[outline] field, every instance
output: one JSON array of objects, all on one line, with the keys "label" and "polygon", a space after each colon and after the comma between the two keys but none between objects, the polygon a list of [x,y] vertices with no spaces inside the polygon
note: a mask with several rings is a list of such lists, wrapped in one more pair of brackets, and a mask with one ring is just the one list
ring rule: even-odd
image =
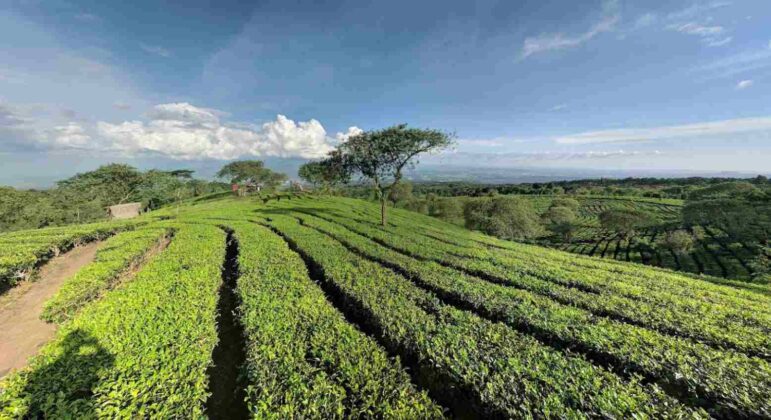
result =
[{"label": "field", "polygon": [[[57,335],[26,367],[0,380],[0,418],[132,418],[136,417],[307,418],[770,418],[771,411],[771,287],[713,277],[695,278],[668,270],[499,240],[420,214],[393,208],[387,227],[378,226],[379,207],[366,201],[344,198],[280,195],[261,198],[203,200],[157,211],[135,222],[17,232],[0,236],[6,257],[0,265],[8,280],[30,275],[50,255],[79,241],[102,240],[96,259],[66,283],[45,307],[44,318],[60,325]],[[668,205],[648,202],[666,221],[674,211]],[[607,202],[581,203],[587,219]]]},{"label": "field", "polygon": [[[556,235],[547,235],[536,240],[538,244],[578,254],[639,263],[696,274],[746,280],[752,278],[753,270],[749,262],[757,255],[758,250],[745,243],[734,243],[718,228],[707,226],[684,226],[681,217],[682,200],[633,197],[588,197],[574,196],[580,205],[577,211],[579,227],[569,242]],[[650,216],[651,220],[627,239],[600,226],[597,215],[608,209],[627,209],[641,211]],[[680,255],[651,245],[668,233],[681,228],[699,237],[690,253]],[[538,214],[545,213],[556,196],[519,195],[529,202]],[[474,198],[461,198],[461,200],[469,200]]]},{"label": "field", "polygon": [[[755,256],[756,251],[745,244],[731,242],[724,233],[713,227],[705,226],[683,226],[680,214],[680,207],[674,199],[666,203],[662,202],[619,199],[582,199],[579,210],[582,226],[571,244],[553,240],[542,243],[567,251],[592,256],[635,262],[699,274],[737,279],[749,279],[753,272],[748,262]],[[628,240],[603,230],[597,223],[597,215],[607,209],[616,207],[640,210],[653,216],[653,222],[638,231]],[[685,255],[678,255],[670,251],[649,247],[641,247],[637,243],[640,239],[649,244],[655,243],[656,239],[676,229],[685,229],[693,233],[699,233],[699,238],[693,250]]]}]

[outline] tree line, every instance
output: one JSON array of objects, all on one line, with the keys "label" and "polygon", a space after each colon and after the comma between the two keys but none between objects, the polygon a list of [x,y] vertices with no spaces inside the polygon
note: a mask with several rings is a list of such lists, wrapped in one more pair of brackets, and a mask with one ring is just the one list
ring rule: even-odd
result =
[{"label": "tree line", "polygon": [[288,179],[286,175],[267,169],[262,161],[251,160],[227,163],[217,174],[217,180],[205,180],[194,178],[194,171],[185,169],[141,171],[129,165],[113,163],[101,166],[95,170],[77,174],[69,178],[57,182],[54,188],[46,189],[17,189],[0,185],[0,231],[21,230],[99,221],[107,218],[106,208],[112,205],[131,202],[140,202],[143,210],[151,210],[193,198],[230,191],[232,184],[248,185],[267,191],[275,190]]}]

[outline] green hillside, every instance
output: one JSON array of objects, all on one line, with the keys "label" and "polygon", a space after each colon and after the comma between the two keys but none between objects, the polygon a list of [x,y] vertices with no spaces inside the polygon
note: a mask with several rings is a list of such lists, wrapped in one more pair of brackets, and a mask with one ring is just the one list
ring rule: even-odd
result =
[{"label": "green hillside", "polygon": [[[252,418],[379,418],[771,418],[771,287],[713,277],[696,278],[665,269],[585,256],[544,247],[501,240],[410,211],[394,208],[386,228],[379,225],[380,206],[362,200],[321,196],[276,195],[192,202],[154,212],[134,221],[0,234],[0,281],[9,285],[32,271],[53,254],[83,241],[102,240],[96,259],[68,281],[46,306],[45,318],[61,324],[56,336],[27,367],[0,380],[0,418],[139,418],[237,417],[248,411]],[[657,209],[663,220],[673,216],[668,204],[640,201]],[[164,251],[146,257],[162,238],[171,238]],[[587,215],[597,206],[615,205],[600,201],[581,203]]]},{"label": "green hillside", "polygon": [[[764,249],[754,243],[733,239],[718,227],[701,224],[687,224],[682,221],[683,200],[639,197],[605,196],[523,195],[500,195],[496,197],[513,197],[528,202],[535,217],[543,216],[556,200],[572,199],[579,205],[574,211],[576,216],[575,229],[569,240],[545,229],[541,234],[528,240],[537,244],[578,254],[638,263],[701,275],[768,283],[771,278],[758,273],[752,263]],[[488,197],[458,197],[437,197],[432,200],[415,199],[398,203],[402,207],[424,214],[431,214],[460,226],[464,226],[463,207],[470,203],[489,200]],[[609,210],[630,211],[645,215],[646,220],[627,237],[601,226],[599,218],[602,213]],[[660,241],[672,232],[687,232],[694,242],[687,252],[677,253],[660,245]],[[444,217],[443,210],[448,207],[448,202],[456,202],[457,214],[452,217]]]}]

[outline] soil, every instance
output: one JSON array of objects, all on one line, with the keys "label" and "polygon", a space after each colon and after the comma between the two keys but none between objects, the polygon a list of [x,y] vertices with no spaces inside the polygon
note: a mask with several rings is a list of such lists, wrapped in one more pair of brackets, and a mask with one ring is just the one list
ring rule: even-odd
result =
[{"label": "soil", "polygon": [[249,418],[249,412],[245,400],[245,389],[244,378],[241,372],[246,357],[245,350],[246,346],[243,328],[235,314],[236,307],[240,304],[236,289],[239,273],[238,258],[239,252],[238,243],[233,236],[233,231],[227,231],[226,256],[222,269],[222,284],[219,291],[217,327],[218,337],[218,343],[215,347],[212,354],[213,364],[208,371],[210,396],[208,400],[206,409],[208,417],[213,420],[224,419],[230,420],[245,419]]},{"label": "soil", "polygon": [[0,297],[0,379],[12,370],[25,366],[29,357],[37,353],[40,348],[53,337],[57,327],[40,319],[44,304],[59,288],[66,279],[77,273],[80,268],[94,260],[99,243],[96,242],[77,247],[66,253],[52,259],[41,268],[33,281],[24,281]]}]

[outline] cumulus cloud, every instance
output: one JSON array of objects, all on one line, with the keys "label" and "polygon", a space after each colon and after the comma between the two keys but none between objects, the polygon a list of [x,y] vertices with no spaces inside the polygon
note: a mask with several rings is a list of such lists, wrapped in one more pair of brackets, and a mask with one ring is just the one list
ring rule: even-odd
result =
[{"label": "cumulus cloud", "polygon": [[332,150],[331,141],[321,123],[314,119],[298,123],[280,114],[275,120],[259,126],[222,122],[219,117],[224,114],[212,109],[196,107],[187,103],[158,104],[148,115],[149,121],[127,121],[117,124],[98,122],[96,128],[99,140],[93,146],[117,150],[130,155],[142,153],[158,153],[174,159],[232,159],[244,156],[261,156],[315,158],[323,157]]},{"label": "cumulus cloud", "polygon": [[[117,153],[127,156],[154,154],[181,160],[204,159],[216,159],[225,160],[243,157],[320,158],[325,156],[332,150],[335,139],[329,136],[320,122],[314,119],[303,122],[296,122],[282,115],[278,115],[275,120],[260,125],[223,121],[226,113],[213,109],[194,106],[188,103],[172,103],[156,105],[147,113],[145,120],[135,120],[116,123],[101,121],[95,123],[61,122],[32,118],[23,113],[20,108],[0,103],[0,138],[7,138],[9,144],[22,146],[55,149],[71,148],[98,152]],[[351,126],[346,133],[337,133],[338,140],[360,133],[361,129]]]},{"label": "cumulus cloud", "polygon": [[351,137],[363,133],[363,130],[355,126],[352,126],[348,128],[348,130],[344,133],[338,132],[336,135],[336,140],[341,143],[346,141]]},{"label": "cumulus cloud", "polygon": [[576,47],[590,40],[601,33],[612,31],[614,29],[620,18],[617,11],[618,7],[617,1],[605,1],[603,9],[603,17],[586,31],[582,33],[569,35],[562,33],[541,34],[537,36],[527,37],[524,41],[521,53],[521,58],[526,58],[534,54],[550,51]]},{"label": "cumulus cloud", "polygon": [[684,125],[647,128],[638,128],[594,131],[553,138],[556,143],[565,144],[583,144],[625,142],[635,142],[684,138],[697,138],[706,136],[725,135],[754,132],[771,134],[771,117],[762,117],[758,118],[749,118],[697,123]]},{"label": "cumulus cloud", "polygon": [[739,82],[738,82],[736,86],[737,91],[738,90],[742,90],[750,87],[753,85],[753,81],[751,80],[743,80]]},{"label": "cumulus cloud", "polygon": [[169,103],[157,105],[147,114],[153,120],[177,121],[190,123],[207,124],[220,124],[219,116],[225,114],[213,109],[197,107],[187,103]]}]

